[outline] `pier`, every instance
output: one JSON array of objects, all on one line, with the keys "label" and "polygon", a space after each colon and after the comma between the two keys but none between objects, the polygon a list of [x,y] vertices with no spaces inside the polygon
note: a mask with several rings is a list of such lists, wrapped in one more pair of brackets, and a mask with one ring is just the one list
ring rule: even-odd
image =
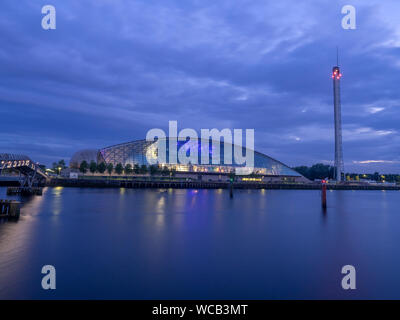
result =
[{"label": "pier", "polygon": [[4,170],[10,170],[18,173],[20,176],[12,176],[8,177],[8,181],[4,176],[0,181],[0,185],[6,185],[10,186],[7,190],[7,195],[21,195],[25,196],[30,195],[42,195],[42,186],[50,179],[46,174],[39,166],[39,165],[26,156],[17,154],[0,154],[0,173]]},{"label": "pier", "polygon": [[21,195],[25,196],[34,195],[40,195],[41,197],[43,190],[42,192],[43,188],[39,187],[30,187],[32,188],[26,187],[8,187],[7,190],[7,195]]},{"label": "pier", "polygon": [[0,218],[8,218],[15,219],[15,220],[19,219],[20,213],[20,202],[11,200],[0,200]]}]

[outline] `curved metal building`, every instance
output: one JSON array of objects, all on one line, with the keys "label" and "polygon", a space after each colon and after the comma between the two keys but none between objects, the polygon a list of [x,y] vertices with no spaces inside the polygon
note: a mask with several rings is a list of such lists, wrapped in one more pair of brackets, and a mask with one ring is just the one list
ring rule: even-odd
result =
[{"label": "curved metal building", "polygon": [[[238,167],[242,167],[244,165],[236,164],[234,159],[224,159],[224,147],[227,146],[233,148],[233,144],[224,144],[224,142],[220,142],[220,162],[216,164],[212,162],[212,156],[214,147],[211,140],[193,139],[189,141],[177,141],[177,149],[179,149],[184,145],[191,143],[196,143],[199,149],[198,154],[199,159],[198,164],[180,164],[182,163],[172,164],[168,164],[169,152],[169,140],[167,137],[166,144],[167,161],[164,163],[157,162],[162,167],[166,166],[170,169],[174,169],[178,172],[192,172],[216,174],[228,173]],[[153,142],[149,142],[145,140],[139,140],[130,142],[107,147],[99,150],[98,157],[98,162],[112,163],[114,166],[119,163],[125,166],[127,164],[136,165],[149,165],[149,157],[153,157],[152,161],[157,159],[157,141]],[[282,176],[306,179],[301,175],[292,169],[284,164],[264,154],[254,151],[254,174],[270,176]],[[201,152],[209,152],[209,164],[202,164],[200,157]],[[244,153],[248,151],[243,147],[242,152]]]}]

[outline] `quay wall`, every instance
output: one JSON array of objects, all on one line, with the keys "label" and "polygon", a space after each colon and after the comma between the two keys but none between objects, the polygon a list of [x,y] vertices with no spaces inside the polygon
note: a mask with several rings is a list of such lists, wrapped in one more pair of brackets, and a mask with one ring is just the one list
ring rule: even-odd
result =
[{"label": "quay wall", "polygon": [[[92,179],[60,179],[54,178],[47,183],[47,186],[80,187],[91,188],[89,187],[98,188],[175,188],[184,188],[207,189],[229,188],[229,182],[221,182],[213,181],[209,182],[201,181],[178,181],[136,180]],[[316,190],[321,189],[321,184],[317,183],[286,183],[234,182],[234,189],[289,189],[312,190]],[[362,185],[340,184],[342,185],[327,184],[327,190],[400,190],[400,186],[370,185]]]}]

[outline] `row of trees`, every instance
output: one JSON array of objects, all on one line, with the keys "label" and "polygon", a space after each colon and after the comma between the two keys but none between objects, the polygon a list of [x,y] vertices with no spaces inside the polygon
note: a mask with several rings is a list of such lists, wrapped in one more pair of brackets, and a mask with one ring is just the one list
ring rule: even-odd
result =
[{"label": "row of trees", "polygon": [[[102,174],[106,172],[110,175],[114,172],[119,175],[123,174],[144,174],[149,173],[152,175],[158,174],[167,175],[175,175],[175,170],[170,170],[166,167],[162,168],[157,165],[148,166],[144,165],[140,166],[136,164],[133,167],[130,163],[125,166],[119,163],[114,167],[112,163],[102,163],[98,164],[93,161],[89,163],[82,161],[79,168],[80,172],[84,173],[90,172],[93,174],[97,172]],[[327,179],[334,179],[334,167],[320,163],[316,163],[310,167],[306,166],[300,166],[292,168],[310,180],[329,178]],[[400,183],[400,174],[382,174],[376,172],[372,174],[346,173],[345,176],[346,180],[353,180],[358,181],[361,179],[372,180],[380,182],[395,182]],[[61,160],[57,162],[53,162],[52,167],[53,171],[60,174],[61,170],[68,168],[64,160]],[[47,166],[40,165],[43,171]]]},{"label": "row of trees", "polygon": [[321,163],[317,163],[319,164],[315,164],[310,167],[304,166],[294,167],[293,169],[304,176],[305,177],[311,180],[328,178],[329,179],[333,179],[334,175],[334,167],[329,165],[325,165]]},{"label": "row of trees", "polygon": [[[65,160],[62,159],[57,162],[53,162],[52,165],[51,169],[58,174],[62,173],[61,172],[61,170],[68,168],[67,167]],[[43,171],[47,170],[46,169],[46,165],[42,164],[39,164],[40,169]]]},{"label": "row of trees", "polygon": [[107,164],[103,162],[98,164],[93,161],[88,164],[86,161],[82,161],[79,168],[79,171],[85,174],[89,171],[93,174],[97,172],[102,174],[106,172],[110,175],[114,172],[119,175],[123,174],[143,174],[150,173],[151,175],[158,174],[166,175],[175,174],[175,170],[170,170],[166,167],[162,168],[156,165],[147,166],[143,165],[139,166],[137,163],[133,166],[130,164],[126,164],[124,167],[120,162],[114,167],[112,163]]},{"label": "row of trees", "polygon": [[[307,178],[311,180],[320,179],[326,179],[324,178],[333,179],[334,177],[334,167],[329,165],[322,164],[322,163],[312,165],[311,167],[304,166],[294,167],[293,169],[301,174]],[[352,180],[356,181],[360,181],[360,179],[372,180],[380,182],[396,182],[400,183],[400,175],[396,174],[387,174],[383,175],[376,172],[372,174],[346,173],[345,176],[346,180],[350,181]]]},{"label": "row of trees", "polygon": [[[65,160],[62,159],[57,162],[53,162],[52,166],[52,170],[58,174],[60,174],[62,170],[67,168]],[[46,166],[42,165],[40,166],[42,170],[46,170]]]}]

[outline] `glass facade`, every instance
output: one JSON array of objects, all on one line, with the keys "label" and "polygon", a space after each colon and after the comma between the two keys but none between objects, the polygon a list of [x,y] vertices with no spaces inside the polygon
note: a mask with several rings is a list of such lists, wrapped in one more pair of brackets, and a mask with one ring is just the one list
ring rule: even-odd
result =
[{"label": "glass facade", "polygon": [[[98,158],[99,162],[113,163],[114,166],[119,163],[125,166],[127,164],[136,165],[151,165],[147,160],[152,160],[162,166],[170,169],[174,169],[178,172],[220,173],[228,173],[239,167],[243,167],[245,165],[235,163],[233,147],[233,143],[225,145],[231,149],[232,158],[224,160],[224,142],[219,142],[213,145],[211,140],[203,140],[199,139],[187,141],[177,141],[177,150],[187,150],[187,156],[189,156],[189,144],[192,144],[192,150],[197,149],[197,155],[198,159],[197,163],[181,164],[182,163],[172,164],[168,164],[170,142],[168,138],[154,142],[149,142],[145,140],[140,140],[112,146],[99,150]],[[265,175],[290,176],[301,177],[301,175],[282,163],[261,153],[254,151],[254,173]],[[166,161],[158,162],[158,143],[165,143],[166,149]],[[212,161],[214,152],[216,152],[215,147],[218,143],[220,144],[220,159],[218,163]],[[201,162],[201,155],[208,152],[208,163]],[[247,150],[244,146],[242,152],[243,156]]]}]

